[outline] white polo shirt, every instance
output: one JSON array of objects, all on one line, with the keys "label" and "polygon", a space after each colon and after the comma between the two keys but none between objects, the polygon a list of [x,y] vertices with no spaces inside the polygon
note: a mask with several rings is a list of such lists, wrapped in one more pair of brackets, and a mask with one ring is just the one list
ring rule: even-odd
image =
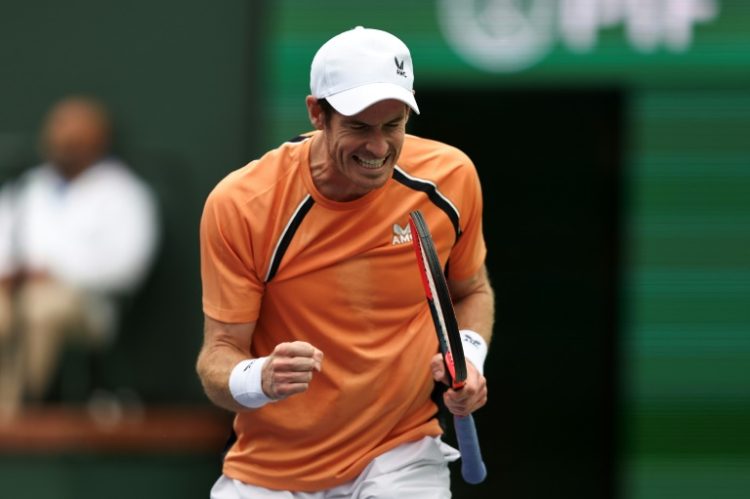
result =
[{"label": "white polo shirt", "polygon": [[0,194],[0,277],[9,275],[20,269],[45,272],[73,287],[98,294],[125,293],[133,290],[141,281],[152,263],[158,239],[157,207],[152,191],[119,160],[108,158],[93,165],[71,181],[65,181],[50,164],[44,164],[29,171],[12,185],[6,185]]}]

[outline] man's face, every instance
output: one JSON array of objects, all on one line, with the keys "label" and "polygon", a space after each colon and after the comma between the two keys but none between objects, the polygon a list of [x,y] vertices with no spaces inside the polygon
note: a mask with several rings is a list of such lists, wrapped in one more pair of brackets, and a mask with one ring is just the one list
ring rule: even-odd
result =
[{"label": "man's face", "polygon": [[97,160],[104,154],[107,141],[106,125],[102,116],[90,105],[77,101],[69,101],[58,105],[49,115],[44,132],[44,145],[47,158],[65,177],[73,177]]},{"label": "man's face", "polygon": [[384,185],[391,176],[404,142],[408,110],[406,104],[396,100],[384,100],[376,103],[354,116],[345,116],[334,112],[325,128],[325,138],[329,165],[333,170],[331,177],[332,183],[337,186],[337,200],[356,199]]}]

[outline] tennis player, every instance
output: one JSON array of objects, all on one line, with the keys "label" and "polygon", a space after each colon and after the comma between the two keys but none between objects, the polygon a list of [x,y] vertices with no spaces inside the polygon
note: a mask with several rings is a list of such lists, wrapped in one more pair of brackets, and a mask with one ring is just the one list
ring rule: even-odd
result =
[{"label": "tennis player", "polygon": [[402,41],[387,32],[359,27],[334,36],[319,49],[312,62],[307,110],[314,130],[283,144],[221,180],[207,199],[201,223],[201,267],[205,321],[204,342],[196,366],[207,395],[216,405],[235,412],[234,435],[224,459],[223,472],[211,491],[211,498],[450,498],[449,462],[458,458],[458,452],[441,441],[442,432],[431,395],[437,381],[444,381],[444,370],[412,247],[408,213],[419,208],[428,223],[448,279],[468,361],[468,381],[461,391],[445,390],[443,402],[453,414],[468,415],[487,403],[487,386],[482,371],[493,324],[494,298],[485,267],[486,250],[482,232],[482,198],[476,169],[467,155],[448,145],[405,133],[410,113],[420,113],[413,89],[414,76],[411,54]]}]

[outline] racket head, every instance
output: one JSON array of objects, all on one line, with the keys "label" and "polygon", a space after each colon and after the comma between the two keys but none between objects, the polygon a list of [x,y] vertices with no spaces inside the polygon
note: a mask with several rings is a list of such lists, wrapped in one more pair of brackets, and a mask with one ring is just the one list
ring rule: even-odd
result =
[{"label": "racket head", "polygon": [[446,366],[450,385],[455,389],[460,389],[464,384],[467,376],[467,372],[461,339],[455,314],[446,279],[428,226],[422,214],[418,209],[410,213],[409,219],[412,235],[412,244],[415,251],[425,293],[433,320],[444,362]]}]

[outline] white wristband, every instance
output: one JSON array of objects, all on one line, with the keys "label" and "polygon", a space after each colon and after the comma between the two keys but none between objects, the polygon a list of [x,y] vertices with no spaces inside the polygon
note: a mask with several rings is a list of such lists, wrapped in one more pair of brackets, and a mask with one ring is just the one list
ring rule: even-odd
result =
[{"label": "white wristband", "polygon": [[461,335],[464,352],[464,357],[472,363],[479,373],[483,375],[484,363],[488,350],[488,345],[482,336],[478,333],[472,330],[464,329],[459,331]]},{"label": "white wristband", "polygon": [[260,357],[262,358],[247,359],[240,362],[234,367],[230,375],[229,382],[229,389],[234,399],[240,404],[246,407],[255,409],[261,407],[269,402],[274,401],[263,392],[262,385],[262,369],[269,357]]}]

